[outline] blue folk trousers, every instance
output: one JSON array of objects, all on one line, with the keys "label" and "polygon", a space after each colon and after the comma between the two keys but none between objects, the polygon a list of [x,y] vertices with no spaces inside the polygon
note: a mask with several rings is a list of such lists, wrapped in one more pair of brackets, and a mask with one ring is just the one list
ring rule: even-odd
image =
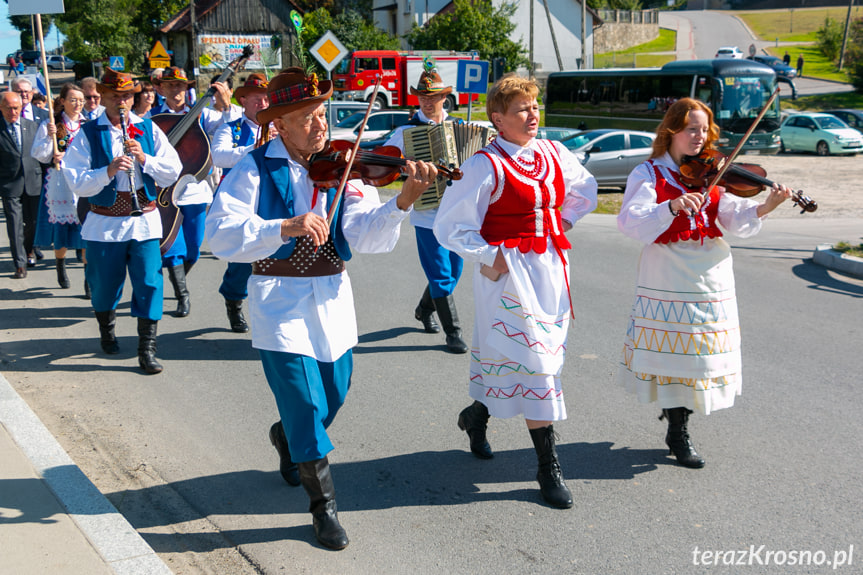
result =
[{"label": "blue folk trousers", "polygon": [[142,241],[131,240],[124,242],[106,242],[86,241],[87,256],[86,279],[90,286],[92,295],[91,299],[94,310],[98,312],[115,310],[119,303],[122,295],[127,269],[132,286],[131,316],[158,321],[162,318],[163,296],[163,281],[159,243],[159,238]]},{"label": "blue folk trousers", "polygon": [[353,366],[352,351],[348,350],[334,362],[320,362],[310,357],[291,353],[259,350],[266,378],[275,398],[293,462],[303,462],[321,459],[334,449],[326,431],[345,400],[350,384]]}]

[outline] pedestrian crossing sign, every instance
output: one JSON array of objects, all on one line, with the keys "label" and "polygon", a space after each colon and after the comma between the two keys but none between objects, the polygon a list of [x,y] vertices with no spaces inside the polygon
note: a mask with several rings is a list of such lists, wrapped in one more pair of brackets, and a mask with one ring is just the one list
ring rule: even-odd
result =
[{"label": "pedestrian crossing sign", "polygon": [[124,57],[118,56],[111,56],[109,59],[109,68],[116,71],[123,71],[125,68],[124,61]]}]

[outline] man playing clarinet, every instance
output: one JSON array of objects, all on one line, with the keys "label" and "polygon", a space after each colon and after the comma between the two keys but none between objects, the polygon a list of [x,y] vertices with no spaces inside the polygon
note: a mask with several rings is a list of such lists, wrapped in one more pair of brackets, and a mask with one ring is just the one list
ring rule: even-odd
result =
[{"label": "man playing clarinet", "polygon": [[[90,209],[80,232],[87,245],[87,281],[91,287],[92,302],[99,325],[102,350],[108,354],[120,353],[115,334],[115,311],[121,298],[127,269],[132,286],[131,316],[138,318],[138,358],[140,367],[148,374],[160,373],[163,369],[155,358],[157,325],[162,316],[163,284],[159,244],[162,234],[161,218],[155,206],[156,186],[167,187],[176,181],[182,168],[178,155],[158,126],[129,112],[134,94],[141,86],[134,83],[130,75],[109,69],[97,86],[106,111],[95,120],[84,124],[81,131],[83,135],[74,139],[64,158],[65,176],[74,194],[89,199]],[[133,216],[133,192],[143,214]]]}]

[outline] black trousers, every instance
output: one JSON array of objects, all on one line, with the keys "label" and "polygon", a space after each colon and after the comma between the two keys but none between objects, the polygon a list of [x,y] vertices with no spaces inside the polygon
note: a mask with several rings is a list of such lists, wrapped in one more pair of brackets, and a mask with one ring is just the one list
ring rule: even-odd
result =
[{"label": "black trousers", "polygon": [[27,261],[27,254],[33,251],[40,196],[32,196],[24,194],[17,198],[3,198],[2,202],[6,220],[7,234],[9,241],[12,258],[16,268],[25,268]]}]

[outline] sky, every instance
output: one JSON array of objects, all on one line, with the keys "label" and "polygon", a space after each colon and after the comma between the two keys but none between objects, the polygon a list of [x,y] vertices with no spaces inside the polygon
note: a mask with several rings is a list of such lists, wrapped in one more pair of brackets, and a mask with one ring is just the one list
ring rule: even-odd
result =
[{"label": "sky", "polygon": [[[8,6],[6,2],[0,0],[0,58],[2,58],[2,63],[5,64],[6,55],[12,53],[21,48],[20,43],[20,32],[13,27],[9,21],[8,16]],[[53,26],[45,39],[45,44],[46,52],[54,49],[58,46],[57,31]],[[61,40],[63,39],[61,34]]]}]

